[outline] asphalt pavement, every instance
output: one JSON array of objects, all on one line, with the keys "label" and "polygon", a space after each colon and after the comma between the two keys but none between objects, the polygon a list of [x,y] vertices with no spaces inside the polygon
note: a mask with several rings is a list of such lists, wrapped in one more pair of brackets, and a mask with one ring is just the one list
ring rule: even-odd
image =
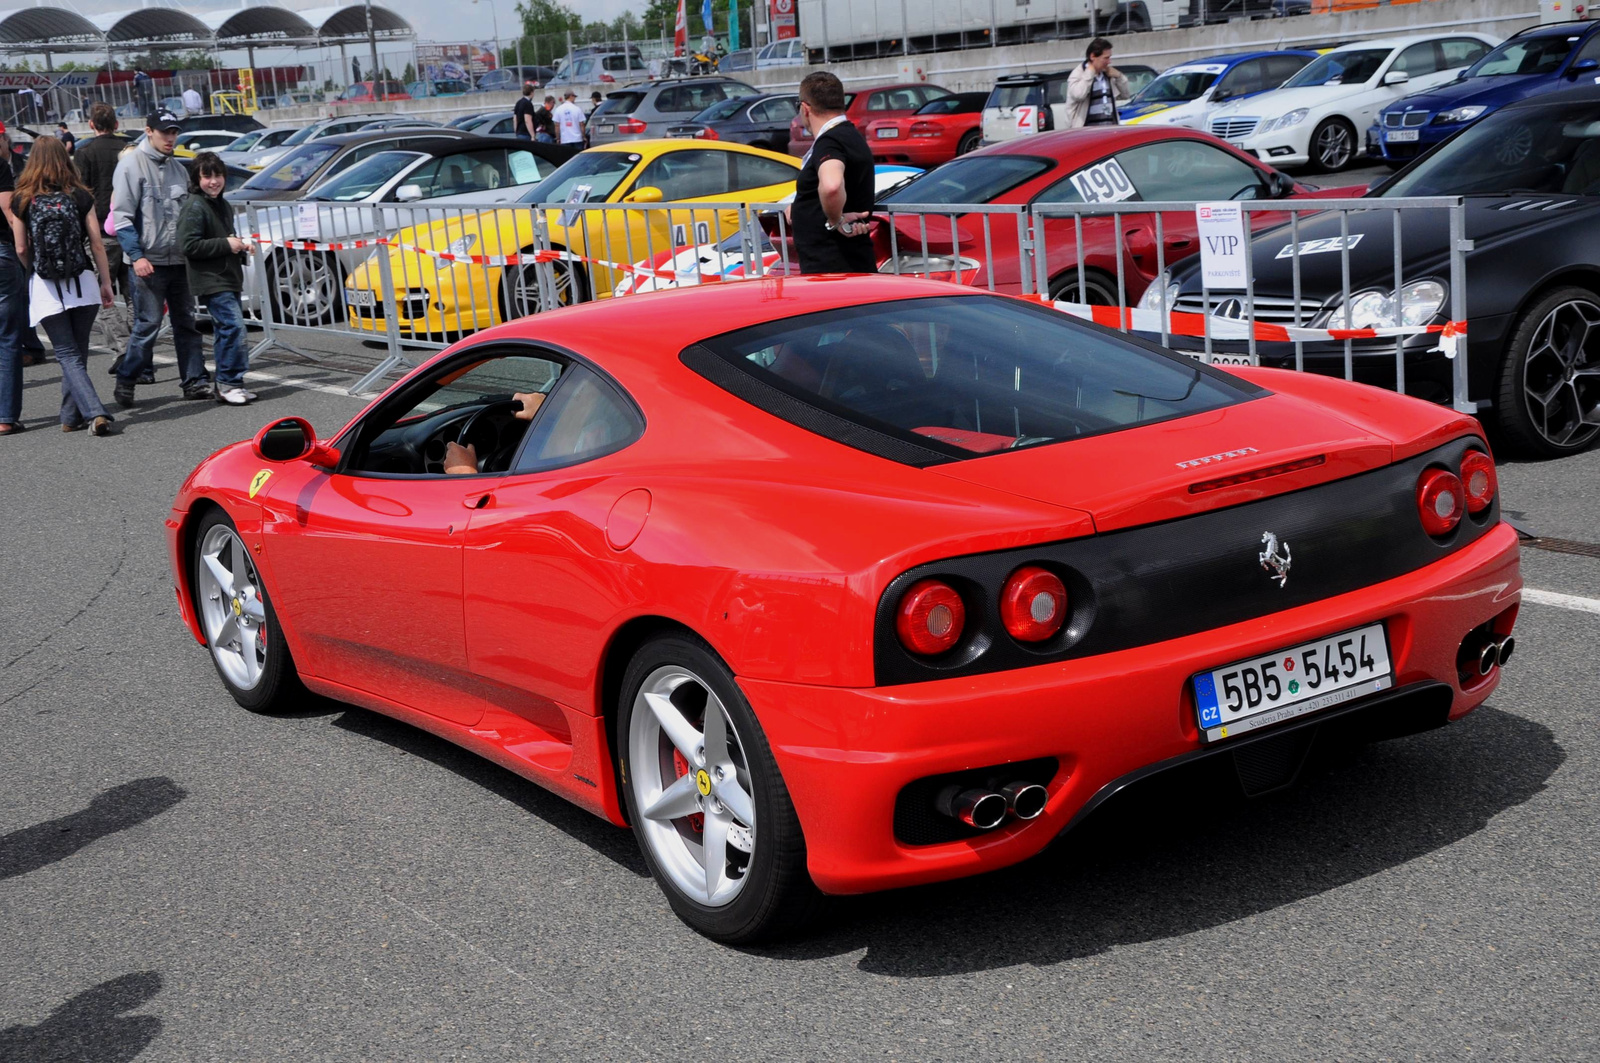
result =
[{"label": "asphalt pavement", "polygon": [[[1600,750],[1594,661],[1600,614],[1531,601],[1522,608],[1518,652],[1493,699],[1458,725],[1332,756],[1294,790],[1246,803],[1212,780],[1190,780],[1104,812],[1036,861],[979,879],[837,902],[812,936],[772,948],[735,951],[698,938],[673,917],[628,834],[457,748],[385,717],[324,700],[278,719],[239,710],[177,618],[161,525],[178,484],[201,457],[285,414],[301,414],[327,434],[361,407],[341,391],[375,355],[351,348],[313,365],[288,356],[258,362],[260,402],[241,410],[181,400],[170,363],[112,439],[60,433],[52,424],[59,379],[53,364],[27,370],[26,432],[0,444],[0,1060],[1067,1059],[1586,1059],[1600,1054]],[[1543,539],[1600,543],[1600,452],[1560,461],[1502,466],[1504,507]],[[1600,599],[1600,558],[1529,547],[1523,557],[1529,585],[1555,594]]]}]

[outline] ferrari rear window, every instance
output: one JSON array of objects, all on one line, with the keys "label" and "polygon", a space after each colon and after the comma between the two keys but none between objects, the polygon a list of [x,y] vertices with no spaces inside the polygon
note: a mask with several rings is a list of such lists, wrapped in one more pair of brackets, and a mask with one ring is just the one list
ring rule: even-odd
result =
[{"label": "ferrari rear window", "polygon": [[1077,322],[1058,312],[999,296],[928,297],[848,308],[775,321],[716,337],[701,346],[717,358],[708,366],[695,347],[684,353],[685,363],[744,398],[782,418],[863,449],[912,464],[926,464],[1054,443],[1216,409],[1251,397],[1257,390],[1188,359]]}]

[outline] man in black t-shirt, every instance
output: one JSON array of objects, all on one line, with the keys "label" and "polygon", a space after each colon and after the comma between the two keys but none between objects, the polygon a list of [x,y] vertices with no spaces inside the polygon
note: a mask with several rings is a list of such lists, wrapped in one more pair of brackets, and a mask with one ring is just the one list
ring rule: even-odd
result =
[{"label": "man in black t-shirt", "polygon": [[514,130],[517,137],[531,141],[535,134],[535,107],[532,100],[535,85],[530,81],[524,83],[522,96],[514,105]]},{"label": "man in black t-shirt", "polygon": [[819,70],[806,76],[799,87],[800,118],[815,138],[798,174],[791,216],[796,252],[802,273],[852,272],[869,273],[877,270],[877,255],[864,216],[870,213],[874,200],[874,164],[871,151],[859,129],[845,118],[844,89],[834,74]]}]

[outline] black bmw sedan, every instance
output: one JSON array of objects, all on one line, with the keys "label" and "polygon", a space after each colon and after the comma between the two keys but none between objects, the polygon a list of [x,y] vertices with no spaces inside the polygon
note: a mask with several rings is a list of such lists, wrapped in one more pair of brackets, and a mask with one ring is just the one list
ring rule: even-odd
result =
[{"label": "black bmw sedan", "polygon": [[670,137],[724,140],[764,148],[781,153],[787,152],[791,121],[798,112],[798,96],[792,92],[756,96],[746,96],[719,101],[686,121],[669,125],[665,134]]},{"label": "black bmw sedan", "polygon": [[[1504,445],[1531,456],[1557,456],[1581,451],[1600,438],[1600,87],[1540,96],[1505,108],[1441,144],[1368,192],[1373,199],[1464,196],[1468,397]],[[1396,292],[1394,212],[1383,210],[1349,212],[1343,234],[1339,212],[1303,217],[1298,228],[1301,286],[1298,307],[1293,298],[1291,239],[1286,226],[1255,236],[1250,243],[1258,322],[1290,323],[1298,310],[1300,324],[1333,329],[1443,323],[1450,313],[1450,230],[1448,210],[1400,210],[1401,288]],[[1452,397],[1452,367],[1435,334],[1412,336],[1403,342],[1406,393],[1447,403]],[[1166,284],[1152,284],[1142,305],[1203,313],[1199,257],[1176,266]],[[1398,373],[1395,339],[1352,341],[1355,379],[1393,388]],[[1305,369],[1344,375],[1345,343],[1304,343]],[[1293,344],[1264,342],[1256,346],[1262,365],[1294,365]],[[1342,297],[1342,257],[1349,257],[1349,317]],[[1210,312],[1238,316],[1237,299],[1221,308],[1213,295]],[[1213,350],[1241,353],[1242,341],[1214,341]],[[1202,341],[1174,339],[1174,346],[1196,350]]]}]

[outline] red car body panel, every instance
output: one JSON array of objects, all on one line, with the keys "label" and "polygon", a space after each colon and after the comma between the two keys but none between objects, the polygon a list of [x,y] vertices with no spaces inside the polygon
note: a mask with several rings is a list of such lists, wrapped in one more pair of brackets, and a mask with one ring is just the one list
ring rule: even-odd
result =
[{"label": "red car body panel", "polygon": [[[850,122],[861,129],[870,121],[911,116],[922,104],[912,108],[867,111],[867,102],[874,92],[910,87],[921,89],[940,89],[921,82],[878,85],[867,89],[853,91],[847,97],[846,114]],[[798,115],[791,119],[788,152],[802,158],[810,149],[813,138],[805,128],[802,118]]]},{"label": "red car body panel", "polygon": [[[761,412],[685,367],[677,352],[711,335],[779,318],[847,306],[937,295],[987,298],[973,289],[909,278],[820,276],[670,290],[549,312],[476,335],[438,356],[534,343],[583,354],[639,401],[647,427],[631,446],[581,465],[538,473],[432,479],[341,476],[303,462],[267,463],[245,442],[208,457],[182,485],[166,525],[181,616],[200,641],[189,568],[194,528],[210,506],[226,510],[252,554],[304,683],[314,691],[400,718],[473,750],[620,825],[624,821],[610,743],[615,685],[638,632],[662,622],[693,630],[728,664],[765,730],[807,836],[809,869],[821,888],[838,894],[943,879],[1007,865],[1038,851],[1105,785],[1133,770],[1200,747],[1188,678],[1200,670],[1376,619],[1388,621],[1397,686],[1425,678],[1450,684],[1454,717],[1484,701],[1499,673],[1461,689],[1455,659],[1465,632],[1516,607],[1520,586],[1515,532],[1503,524],[1433,564],[1335,598],[1148,646],[965,677],[875,687],[874,618],[888,583],[919,563],[1064,540],[1222,507],[1335,479],[1477,432],[1476,422],[1432,405],[1364,387],[1269,370],[1240,371],[1273,392],[1220,410],[1101,436],[919,469],[858,451]],[[910,781],[935,773],[1040,756],[1061,759],[1045,815],[972,839],[917,847],[898,843],[890,826],[896,793]],[[1198,495],[1187,488],[1207,471],[1176,465],[1237,446],[1254,439],[1264,464],[1321,449],[1329,460],[1316,468]],[[1070,471],[1074,490],[1039,489]]]},{"label": "red car body panel", "polygon": [[[921,254],[925,229],[929,254],[955,254],[978,261],[978,268],[963,271],[964,282],[986,288],[995,290],[1009,294],[1021,293],[1019,232],[1011,216],[972,214],[954,216],[930,214],[896,217],[894,237],[882,224],[874,235],[881,262],[897,251],[903,255]],[[1061,131],[1019,138],[982,148],[962,159],[986,155],[1017,155],[1048,159],[1052,164],[1047,170],[992,198],[994,204],[1032,204],[1046,189],[1078,170],[1133,147],[1165,141],[1193,139],[1225,151],[1264,175],[1274,172],[1272,167],[1205,133],[1176,127],[1118,126]],[[1085,217],[1082,224],[1083,268],[1095,272],[1115,297],[1120,256],[1124,305],[1134,305],[1156,274],[1198,251],[1194,211],[1161,213],[1164,250],[1157,255],[1153,215],[1132,213],[1121,216],[1123,235],[1119,243],[1112,216]],[[1054,282],[1070,278],[1079,266],[1077,234],[1072,216],[1044,220],[1047,275]],[[1297,183],[1293,200],[1358,196],[1366,191],[1364,185],[1324,190]],[[1246,214],[1253,232],[1288,222],[1287,212],[1263,211]],[[904,195],[914,198],[914,184]]]},{"label": "red car body panel", "polygon": [[[955,157],[962,138],[981,126],[982,109],[971,113],[942,115],[931,114],[875,119],[868,122],[863,132],[875,160],[884,163],[902,163],[929,168],[939,165]],[[880,129],[893,128],[897,133],[885,137]]]}]

